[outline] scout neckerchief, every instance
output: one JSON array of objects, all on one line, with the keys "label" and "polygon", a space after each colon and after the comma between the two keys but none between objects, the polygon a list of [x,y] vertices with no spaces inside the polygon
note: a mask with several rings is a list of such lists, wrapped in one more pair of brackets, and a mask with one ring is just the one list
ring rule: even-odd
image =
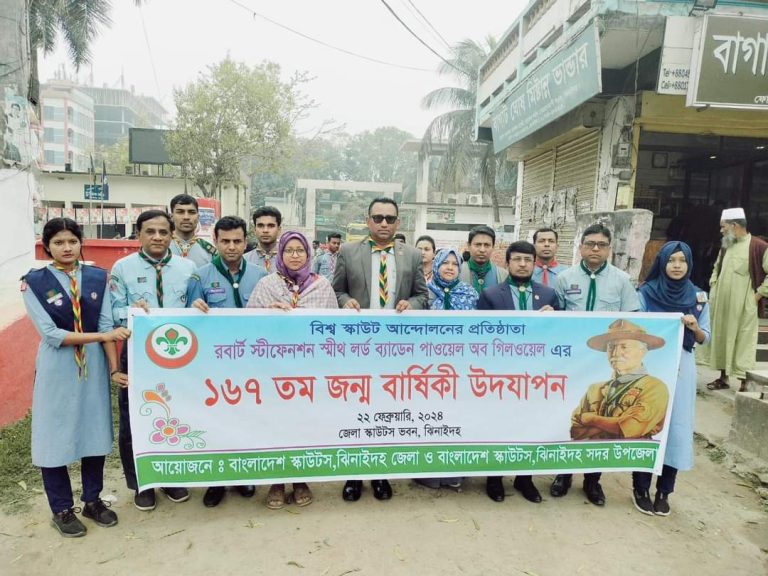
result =
[{"label": "scout neckerchief", "polygon": [[258,246],[254,249],[262,258],[264,263],[264,267],[267,272],[271,272],[271,259],[276,255],[276,251],[274,250],[268,253],[262,249]]},{"label": "scout neckerchief", "polygon": [[212,264],[214,265],[221,275],[223,275],[232,286],[236,305],[237,308],[242,308],[243,304],[239,290],[240,283],[245,275],[246,263],[245,259],[241,259],[241,266],[237,274],[237,280],[233,277],[228,267],[224,266],[220,256],[217,256],[212,259]]},{"label": "scout neckerchief", "polygon": [[542,285],[548,286],[549,279],[548,272],[559,265],[556,260],[552,259],[546,264],[537,259],[534,265],[542,270]]},{"label": "scout neckerchief", "polygon": [[[74,320],[74,333],[83,333],[83,326],[79,287],[77,281],[77,272],[80,267],[79,262],[76,261],[74,267],[70,270],[66,269],[58,263],[54,262],[54,268],[66,274],[70,280],[70,297],[72,305]],[[87,377],[87,369],[84,344],[74,346],[75,361],[78,368],[78,379],[82,380]]]},{"label": "scout neckerchief", "polygon": [[381,309],[386,306],[388,298],[388,281],[387,260],[387,256],[391,251],[394,246],[394,241],[391,242],[383,246],[378,246],[373,240],[369,238],[369,244],[373,253],[379,252],[379,277],[378,281],[379,289],[379,302]]},{"label": "scout neckerchief", "polygon": [[295,309],[298,307],[300,296],[300,288],[299,284],[294,281],[290,278],[283,274],[279,272],[276,273],[287,285],[291,298],[291,307]]},{"label": "scout neckerchief", "polygon": [[151,258],[145,254],[143,250],[140,250],[138,254],[145,261],[155,268],[156,274],[156,294],[158,302],[158,307],[163,308],[163,291],[162,268],[171,260],[172,254],[169,250],[165,257],[159,261]]},{"label": "scout neckerchief", "polygon": [[581,269],[590,277],[590,283],[586,305],[586,311],[593,311],[596,301],[597,294],[596,277],[607,267],[607,261],[602,264],[597,270],[593,272],[585,265],[583,259],[580,264]]},{"label": "scout neckerchief", "polygon": [[485,264],[479,265],[471,257],[468,263],[471,274],[473,286],[478,293],[482,292],[485,281],[485,277],[492,269],[492,265],[489,260]]},{"label": "scout neckerchief", "polygon": [[174,236],[173,240],[178,248],[182,257],[187,258],[189,253],[194,245],[198,242],[198,238],[194,234],[189,241],[183,239],[176,236]]},{"label": "scout neckerchief", "polygon": [[518,310],[527,310],[527,291],[531,285],[529,280],[521,284],[510,276],[507,277],[507,281],[513,294],[516,293],[518,300]]}]

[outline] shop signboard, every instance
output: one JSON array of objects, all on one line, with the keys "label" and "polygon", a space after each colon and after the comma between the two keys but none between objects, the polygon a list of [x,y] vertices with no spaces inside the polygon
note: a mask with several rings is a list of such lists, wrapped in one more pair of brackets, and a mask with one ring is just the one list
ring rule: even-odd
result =
[{"label": "shop signboard", "polygon": [[455,209],[431,208],[427,208],[427,221],[430,223],[434,223],[451,224],[455,223]]},{"label": "shop signboard", "polygon": [[597,24],[593,23],[588,26],[567,45],[532,72],[528,74],[510,94],[491,121],[495,153],[501,151],[572,110],[601,91],[601,68]]},{"label": "shop signboard", "polygon": [[708,106],[730,108],[768,110],[768,18],[709,15],[705,18],[695,45],[691,71],[692,85],[688,90],[687,106]]},{"label": "shop signboard", "polygon": [[691,62],[693,50],[694,35],[698,19],[682,16],[671,16],[666,18],[666,23],[663,43],[659,67],[659,72],[657,84],[657,93],[671,95],[687,95],[691,69]]}]

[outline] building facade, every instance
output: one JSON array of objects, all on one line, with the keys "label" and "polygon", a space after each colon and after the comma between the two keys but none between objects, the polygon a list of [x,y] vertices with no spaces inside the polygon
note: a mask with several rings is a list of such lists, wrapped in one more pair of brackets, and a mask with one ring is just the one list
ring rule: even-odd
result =
[{"label": "building facade", "polygon": [[96,87],[82,86],[81,90],[92,98],[94,103],[95,127],[95,144],[100,145],[111,145],[128,137],[130,128],[138,127],[145,128],[164,128],[166,123],[167,112],[157,100],[151,97],[136,94],[132,86],[130,90],[124,88]]},{"label": "building facade", "polygon": [[43,142],[43,170],[74,171],[87,171],[91,165],[91,156],[94,150],[94,104],[92,99],[75,84],[69,81],[61,80],[46,84],[41,87],[41,99]]},{"label": "building facade", "polygon": [[548,224],[561,234],[559,261],[570,262],[581,215],[627,209],[646,209],[654,214],[650,240],[660,243],[671,237],[686,240],[694,249],[698,282],[705,282],[717,253],[719,212],[723,207],[744,205],[753,232],[768,233],[768,75],[768,6],[761,2],[719,1],[713,10],[696,9],[692,2],[617,0],[532,0],[512,24],[480,70],[476,121],[478,138],[491,138],[496,150],[521,163],[516,213],[520,238],[529,238],[536,228]]}]

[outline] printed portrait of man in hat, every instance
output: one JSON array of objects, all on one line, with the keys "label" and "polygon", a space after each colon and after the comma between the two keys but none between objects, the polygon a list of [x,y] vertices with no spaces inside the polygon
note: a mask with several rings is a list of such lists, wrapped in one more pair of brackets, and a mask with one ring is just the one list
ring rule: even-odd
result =
[{"label": "printed portrait of man in hat", "polygon": [[665,340],[649,334],[640,326],[624,319],[611,322],[607,332],[590,338],[586,343],[590,348],[607,353],[608,360],[613,370],[612,378],[608,381],[591,384],[571,416],[571,436],[573,440],[594,439],[649,438],[657,434],[663,429],[669,398],[669,391],[664,382],[648,374],[643,364],[643,360],[648,351],[664,347]]}]

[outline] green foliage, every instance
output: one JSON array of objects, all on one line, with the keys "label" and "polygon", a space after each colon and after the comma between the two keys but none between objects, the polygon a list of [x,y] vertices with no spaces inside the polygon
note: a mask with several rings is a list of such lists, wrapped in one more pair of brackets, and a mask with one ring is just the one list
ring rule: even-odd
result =
[{"label": "green foliage", "polygon": [[504,153],[495,156],[492,144],[474,142],[475,111],[479,68],[496,44],[496,40],[489,36],[483,45],[468,39],[452,45],[447,60],[439,66],[438,73],[452,77],[458,85],[436,89],[423,97],[422,104],[427,109],[451,108],[436,117],[428,126],[422,139],[422,153],[429,154],[436,145],[444,145],[445,149],[437,165],[436,186],[444,192],[456,191],[462,188],[479,184],[484,195],[489,195],[493,204],[495,224],[500,221],[497,184],[504,183],[507,187],[516,177],[516,168],[514,164],[506,162]]},{"label": "green foliage", "polygon": [[110,13],[112,5],[110,0],[29,0],[28,5],[30,44],[34,52],[39,48],[45,53],[51,52],[55,47],[58,32],[60,32],[66,44],[70,58],[77,69],[91,61],[90,45],[97,35],[99,27],[111,25]]},{"label": "green foliage", "polygon": [[127,136],[110,145],[98,144],[94,155],[95,161],[95,170],[99,175],[102,167],[102,160],[106,163],[107,174],[122,174],[126,166],[129,166],[129,141]]},{"label": "green foliage", "polygon": [[267,61],[252,68],[242,63],[236,63],[228,58],[211,67],[198,80],[175,92],[175,100],[177,109],[176,130],[169,134],[167,141],[170,155],[182,162],[187,175],[206,197],[212,197],[223,183],[240,184],[242,173],[278,173],[291,153],[293,124],[312,103],[303,98],[298,87],[307,80],[303,75],[296,75],[287,82],[281,81],[279,65]]}]

